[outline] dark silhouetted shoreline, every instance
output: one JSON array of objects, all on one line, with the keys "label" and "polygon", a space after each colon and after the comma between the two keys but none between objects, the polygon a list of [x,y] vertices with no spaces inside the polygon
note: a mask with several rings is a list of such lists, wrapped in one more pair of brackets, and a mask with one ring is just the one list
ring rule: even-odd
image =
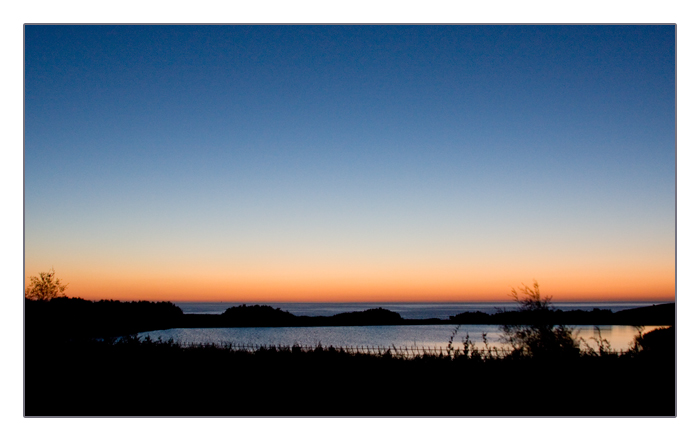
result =
[{"label": "dark silhouetted shoreline", "polygon": [[[244,305],[228,308],[223,314],[183,314],[180,308],[169,302],[123,302],[110,300],[90,301],[78,298],[57,298],[47,302],[25,300],[25,330],[29,337],[35,333],[41,338],[51,335],[58,337],[95,337],[128,335],[142,332],[175,328],[276,327],[349,326],[433,325],[482,324],[530,324],[534,318],[521,311],[504,311],[491,314],[480,312],[467,312],[453,316],[449,319],[404,319],[397,313],[381,308],[337,314],[332,316],[298,316],[267,305]],[[669,326],[675,324],[675,302],[614,312],[604,309],[563,311],[554,309],[545,317],[551,324],[577,325],[618,325]]]}]

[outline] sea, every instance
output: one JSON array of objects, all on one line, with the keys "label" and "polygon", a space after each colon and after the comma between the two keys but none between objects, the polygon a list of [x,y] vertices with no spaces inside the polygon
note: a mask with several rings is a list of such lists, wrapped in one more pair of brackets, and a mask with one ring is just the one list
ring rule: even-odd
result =
[{"label": "sea", "polygon": [[[474,312],[479,311],[492,314],[500,310],[513,310],[517,308],[517,303],[512,302],[466,302],[444,303],[433,302],[419,303],[279,303],[270,302],[260,303],[250,303],[246,305],[263,304],[289,312],[297,316],[330,316],[341,313],[359,311],[380,307],[400,314],[403,319],[426,319],[431,318],[446,319],[463,312]],[[595,308],[612,310],[613,312],[656,304],[651,302],[557,302],[552,304],[552,308],[564,310],[578,310],[590,311]],[[244,305],[244,303],[220,302],[173,302],[186,314],[221,314],[228,308]]]},{"label": "sea", "polygon": [[[186,344],[199,344],[203,343],[266,346],[290,346],[295,345],[308,346],[361,347],[385,347],[446,349],[451,340],[454,347],[461,348],[467,338],[479,348],[503,346],[501,328],[496,325],[401,325],[395,326],[330,327],[224,328],[212,328],[170,329],[142,333],[138,336],[154,339],[171,340]],[[492,313],[502,310],[510,310],[517,307],[514,302],[472,303],[264,303],[299,316],[331,316],[339,313],[358,311],[381,307],[399,313],[403,318],[414,319],[438,318],[443,319],[466,311]],[[573,326],[576,335],[595,348],[595,338],[605,338],[613,350],[622,351],[628,349],[639,330],[632,326],[613,325],[609,326]],[[554,308],[565,310],[577,310],[609,309],[613,312],[656,304],[651,302],[564,302],[552,304]],[[176,302],[185,314],[220,314],[228,308],[242,305],[242,303],[216,302]],[[643,333],[660,327],[646,326]]]},{"label": "sea", "polygon": [[[467,338],[480,348],[505,346],[501,340],[502,334],[499,325],[462,325],[458,327],[454,325],[399,325],[397,326],[282,327],[268,328],[263,327],[235,328],[182,328],[145,332],[138,335],[142,338],[147,336],[154,340],[173,341],[186,344],[200,344],[270,346],[278,346],[287,347],[297,345],[308,347],[325,346],[343,347],[422,348],[446,350],[451,340],[456,348],[462,348]],[[604,338],[610,343],[611,349],[618,351],[628,350],[639,330],[632,326],[615,325],[611,326],[573,326],[575,333],[592,347],[597,348],[594,338]],[[648,326],[643,329],[644,333],[659,328],[659,326]]]}]

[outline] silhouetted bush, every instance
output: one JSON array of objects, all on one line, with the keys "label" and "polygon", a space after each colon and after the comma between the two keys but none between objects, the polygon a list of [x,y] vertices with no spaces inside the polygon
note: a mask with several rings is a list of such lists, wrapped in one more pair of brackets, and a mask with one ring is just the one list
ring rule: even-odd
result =
[{"label": "silhouetted bush", "polygon": [[665,356],[667,357],[675,355],[675,327],[669,327],[654,330],[644,334],[640,333],[635,337],[634,344],[634,349],[639,352],[647,356],[653,355],[656,356]]},{"label": "silhouetted bush", "polygon": [[512,357],[536,357],[540,358],[565,357],[574,357],[580,354],[580,340],[575,336],[572,328],[562,324],[553,325],[555,314],[551,307],[551,296],[541,296],[538,283],[535,281],[532,288],[525,286],[519,289],[520,293],[513,288],[511,296],[518,305],[518,311],[528,325],[514,324],[501,324],[502,341],[512,347]]},{"label": "silhouetted bush", "polygon": [[33,276],[30,277],[30,284],[25,289],[25,298],[32,300],[47,301],[59,297],[65,296],[65,291],[67,287],[67,284],[61,284],[59,279],[55,277],[55,272],[53,268],[48,272],[40,272],[39,277]]}]

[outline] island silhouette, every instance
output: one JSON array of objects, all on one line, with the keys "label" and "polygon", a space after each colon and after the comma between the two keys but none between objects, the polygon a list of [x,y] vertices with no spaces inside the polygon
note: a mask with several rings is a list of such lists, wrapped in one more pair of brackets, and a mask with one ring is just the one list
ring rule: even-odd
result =
[{"label": "island silhouette", "polygon": [[[405,319],[395,312],[382,308],[374,308],[362,311],[340,313],[330,316],[300,316],[266,305],[242,305],[229,308],[220,314],[183,314],[182,310],[171,302],[126,302],[111,300],[90,301],[80,298],[57,297],[48,301],[37,301],[25,299],[25,329],[29,337],[36,333],[42,339],[48,335],[74,337],[123,336],[142,332],[175,328],[269,327],[350,326],[359,326],[491,324],[531,324],[534,318],[525,311],[502,311],[491,314],[480,312],[466,312],[452,316],[448,319]],[[549,312],[545,318],[549,323],[568,325],[618,325],[669,326],[675,324],[675,303],[662,304],[613,312],[607,309],[579,310],[564,311],[556,309]]]}]

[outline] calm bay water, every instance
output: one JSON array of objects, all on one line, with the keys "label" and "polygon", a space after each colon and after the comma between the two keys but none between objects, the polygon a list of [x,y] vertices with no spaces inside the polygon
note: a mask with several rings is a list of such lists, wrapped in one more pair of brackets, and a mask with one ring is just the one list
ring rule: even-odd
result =
[{"label": "calm bay water", "polygon": [[[369,309],[381,307],[399,313],[404,319],[423,319],[432,318],[447,319],[451,316],[464,312],[470,312],[479,311],[491,314],[500,309],[513,310],[518,306],[512,302],[470,302],[448,303],[260,303],[289,312],[298,316],[330,316],[344,312],[363,311]],[[595,308],[612,310],[614,312],[638,307],[649,306],[655,303],[647,302],[562,302],[553,303],[553,307],[563,310],[591,310]],[[175,304],[182,309],[185,314],[221,314],[228,308],[242,305],[242,303],[218,302],[176,302]],[[247,303],[251,305],[256,303]]]},{"label": "calm bay water", "polygon": [[[290,346],[296,344],[311,346],[321,344],[325,346],[381,346],[446,348],[451,335],[455,329],[454,325],[409,325],[403,326],[325,327],[233,328],[173,329],[140,333],[141,337],[149,336],[153,339],[173,340],[184,343],[197,343],[271,345]],[[479,311],[492,314],[499,309],[512,310],[518,306],[513,302],[465,302],[461,303],[263,303],[299,316],[330,316],[345,312],[361,311],[381,307],[398,313],[406,319],[448,318],[459,313]],[[498,325],[462,325],[453,340],[461,348],[461,344],[468,335],[479,347],[483,347],[482,334],[486,333],[488,343],[493,346],[500,346],[499,338],[501,334]],[[577,310],[609,309],[613,312],[655,304],[650,302],[562,302],[553,304],[554,308],[565,310]],[[638,330],[631,326],[599,326],[603,338],[607,339],[614,350],[627,350]],[[211,302],[175,302],[187,314],[222,314],[227,308],[238,306],[243,303]],[[596,331],[593,326],[575,326],[578,335],[591,344]],[[645,333],[658,327],[650,326],[645,328]]]},{"label": "calm bay water", "polygon": [[[140,337],[148,336],[153,339],[173,340],[182,343],[196,343],[271,345],[290,346],[296,344],[307,346],[315,346],[319,344],[338,347],[347,346],[417,347],[446,348],[449,340],[456,327],[452,325],[411,325],[407,326],[323,327],[237,328],[210,328],[172,329],[139,333]],[[462,343],[467,335],[480,347],[484,347],[481,334],[486,333],[488,342],[491,346],[501,346],[498,340],[501,335],[498,325],[461,325],[454,339],[457,348],[462,348]],[[616,326],[599,326],[603,338],[607,339],[614,350],[627,350],[637,332],[633,326]],[[575,326],[578,335],[595,347],[591,339],[595,334],[595,328],[591,326]],[[659,327],[647,326],[644,333]]]}]

